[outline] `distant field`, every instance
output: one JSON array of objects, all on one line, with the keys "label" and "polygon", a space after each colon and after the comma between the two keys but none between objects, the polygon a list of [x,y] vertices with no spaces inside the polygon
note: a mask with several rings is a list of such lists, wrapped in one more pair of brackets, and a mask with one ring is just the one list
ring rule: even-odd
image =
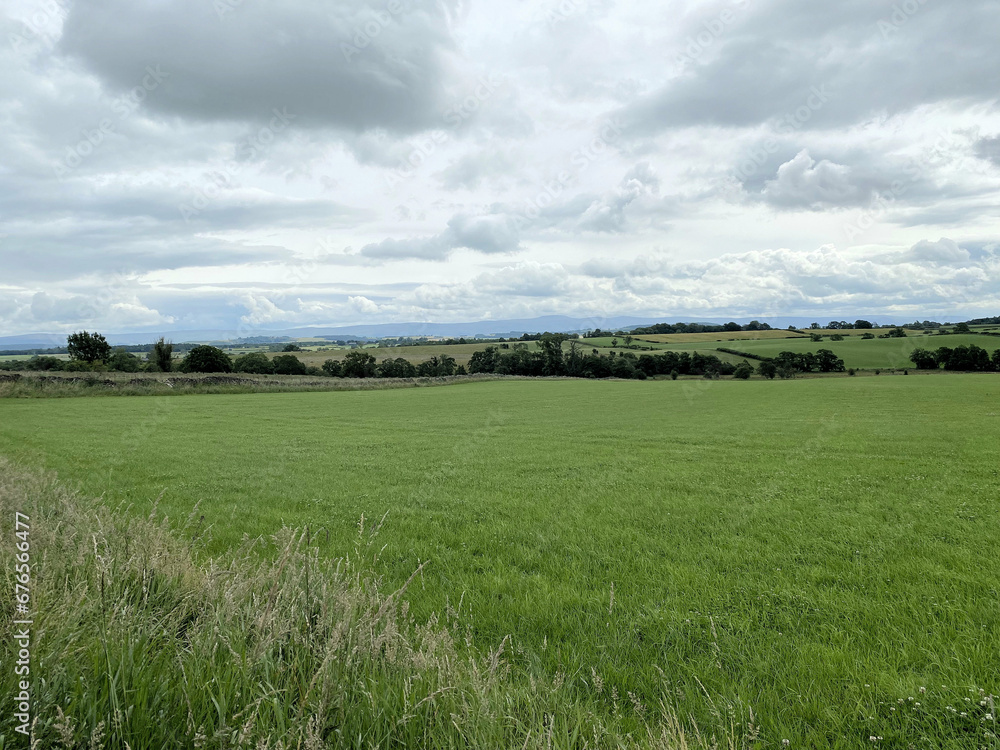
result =
[{"label": "distant field", "polygon": [[[432,344],[417,346],[393,347],[365,347],[365,351],[375,357],[377,362],[387,359],[404,358],[416,365],[433,357],[445,354],[454,358],[459,365],[466,365],[474,352],[483,350],[493,344],[483,343],[449,345],[441,344]],[[294,352],[295,356],[308,365],[319,366],[328,359],[340,361],[346,358],[351,349],[343,349]],[[534,342],[524,342],[532,349],[537,348]],[[273,357],[280,353],[269,353]]]},{"label": "distant field", "polygon": [[[358,517],[387,518],[380,537],[391,588],[405,580],[422,559],[432,562],[408,594],[417,617],[459,602],[477,648],[494,648],[509,633],[513,665],[550,680],[564,679],[610,711],[633,711],[627,692],[654,711],[661,696],[710,732],[728,724],[728,705],[742,718],[751,705],[767,747],[871,747],[868,736],[883,736],[885,747],[961,747],[985,726],[977,689],[1000,693],[1000,597],[1000,520],[995,511],[1000,482],[994,450],[1000,435],[1000,379],[993,374],[926,377],[846,378],[765,382],[706,381],[656,382],[523,381],[404,391],[18,400],[0,400],[0,452],[30,464],[51,467],[92,494],[147,515],[155,497],[174,520],[187,517],[198,502],[216,552],[285,524],[310,526],[330,555],[352,551]],[[593,674],[604,680],[597,694]]]},{"label": "distant field", "polygon": [[722,341],[770,339],[783,339],[803,336],[796,332],[785,330],[768,330],[766,331],[745,331],[701,333],[661,334],[635,336],[635,338],[646,342],[665,343],[696,343]]}]

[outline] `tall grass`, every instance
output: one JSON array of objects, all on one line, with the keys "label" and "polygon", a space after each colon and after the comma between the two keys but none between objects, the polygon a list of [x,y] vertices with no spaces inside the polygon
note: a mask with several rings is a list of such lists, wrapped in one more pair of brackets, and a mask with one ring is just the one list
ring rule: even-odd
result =
[{"label": "tall grass", "polygon": [[[351,553],[336,561],[321,559],[308,530],[285,528],[268,540],[247,538],[235,552],[204,562],[193,551],[202,542],[197,511],[179,528],[153,512],[146,518],[114,511],[59,484],[51,474],[31,473],[0,457],[0,514],[7,520],[17,511],[30,515],[33,633],[32,654],[33,748],[252,748],[256,750],[340,748],[682,748],[710,746],[695,732],[688,734],[665,704],[620,721],[591,709],[590,697],[511,668],[506,658],[513,645],[506,638],[489,653],[479,654],[463,644],[459,616],[449,608],[443,618],[418,623],[407,610],[406,587],[419,585],[422,565],[401,588],[388,591],[377,571],[378,528],[361,531]],[[6,607],[0,614],[3,695],[16,694],[11,654],[14,615]],[[6,525],[0,549],[7,590],[13,590],[14,533]],[[0,715],[0,748],[21,746],[9,704]],[[590,684],[600,692],[599,675]]]},{"label": "tall grass", "polygon": [[90,396],[178,395],[196,393],[257,393],[362,390],[380,390],[447,385],[514,378],[510,376],[487,374],[454,376],[403,378],[336,378],[290,375],[149,374],[137,374],[115,372],[78,374],[68,373],[55,375],[27,373],[0,373],[0,398],[40,398]]}]

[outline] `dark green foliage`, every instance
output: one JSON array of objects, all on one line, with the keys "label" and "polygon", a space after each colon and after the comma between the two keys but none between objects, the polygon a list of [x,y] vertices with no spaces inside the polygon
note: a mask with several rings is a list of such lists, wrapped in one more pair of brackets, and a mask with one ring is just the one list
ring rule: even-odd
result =
[{"label": "dark green foliage", "polygon": [[969,333],[971,332],[970,328],[968,324],[964,322],[957,324],[954,328],[954,333]]},{"label": "dark green foliage", "polygon": [[67,349],[71,359],[91,363],[107,360],[111,354],[111,348],[104,336],[98,333],[90,333],[84,331],[71,334],[67,338]]},{"label": "dark green foliage", "polygon": [[274,368],[274,373],[284,375],[305,375],[307,371],[306,365],[292,354],[282,354],[274,357],[272,361]]},{"label": "dark green foliage", "polygon": [[763,360],[758,366],[758,373],[766,379],[773,380],[777,373],[777,367],[773,361],[769,360]]},{"label": "dark green foliage", "polygon": [[181,365],[181,370],[185,372],[200,372],[204,373],[225,372],[232,372],[233,364],[228,354],[216,347],[208,345],[199,345],[190,350]]},{"label": "dark green foliage", "polygon": [[[977,372],[989,371],[993,369],[993,365],[986,350],[974,345],[965,346],[964,345],[947,350],[947,357],[941,359],[945,370]],[[939,349],[940,354],[946,348]]]},{"label": "dark green foliage", "polygon": [[376,369],[376,376],[382,378],[411,378],[417,376],[417,368],[410,362],[403,358],[387,359],[380,363]]},{"label": "dark green foliage", "polygon": [[325,374],[330,377],[342,377],[342,367],[339,361],[331,359],[327,359],[322,365],[322,369]]},{"label": "dark green foliage", "polygon": [[874,334],[866,332],[867,333],[862,334],[862,340],[867,340],[876,338]]},{"label": "dark green foliage", "polygon": [[233,372],[259,374],[271,374],[275,371],[273,362],[263,352],[257,351],[238,356],[235,360],[233,366]]},{"label": "dark green foliage", "polygon": [[845,369],[844,361],[836,356],[831,350],[825,349],[821,349],[816,352],[815,358],[815,362],[820,372],[843,372]]},{"label": "dark green foliage", "polygon": [[919,369],[929,370],[939,368],[939,363],[937,357],[929,351],[921,348],[916,348],[909,356],[910,361]]},{"label": "dark green foliage", "polygon": [[821,334],[813,333],[809,335],[812,342],[819,342],[823,340],[823,336]]},{"label": "dark green foliage", "polygon": [[376,376],[376,361],[374,356],[361,349],[355,349],[348,353],[342,365],[342,376],[348,378],[370,378]]},{"label": "dark green foliage", "polygon": [[855,329],[873,329],[873,324],[869,321],[861,319],[855,321],[854,326]]},{"label": "dark green foliage", "polygon": [[63,368],[64,362],[56,357],[46,356],[34,356],[24,364],[24,369],[35,371],[42,371],[59,370]]},{"label": "dark green foliage", "polygon": [[749,362],[743,361],[737,365],[733,373],[733,377],[737,379],[748,380],[753,373],[754,368]]},{"label": "dark green foliage", "polygon": [[878,336],[878,338],[903,338],[907,337],[906,331],[901,327],[897,326],[888,330],[887,332]]},{"label": "dark green foliage", "polygon": [[124,347],[116,347],[112,352],[107,362],[109,369],[124,372],[139,372],[141,368],[140,360],[132,354],[126,351]]},{"label": "dark green foliage", "polygon": [[281,351],[284,352],[295,352],[302,351],[301,347],[294,343],[289,343],[284,346]]},{"label": "dark green foliage", "polygon": [[148,353],[147,357],[156,370],[163,372],[170,372],[172,369],[172,362],[173,344],[166,342],[162,336],[153,346],[152,350]]},{"label": "dark green foliage", "polygon": [[454,375],[457,368],[455,359],[445,354],[434,356],[427,360],[419,364],[416,368],[416,375],[423,377],[438,377]]},{"label": "dark green foliage", "polygon": [[830,340],[833,341],[837,342],[842,341],[844,340],[844,336],[840,334],[834,334],[830,336]]}]

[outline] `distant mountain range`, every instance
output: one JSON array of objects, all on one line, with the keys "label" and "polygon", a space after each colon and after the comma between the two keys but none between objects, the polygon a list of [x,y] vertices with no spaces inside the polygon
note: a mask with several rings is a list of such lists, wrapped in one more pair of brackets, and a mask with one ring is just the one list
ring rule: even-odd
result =
[{"label": "distant mountain range", "polygon": [[[582,332],[600,328],[606,330],[621,330],[664,322],[693,322],[720,324],[732,320],[746,324],[751,318],[719,318],[692,320],[690,316],[665,316],[645,317],[623,316],[583,318],[553,315],[526,319],[493,320],[453,323],[410,322],[356,325],[332,327],[316,326],[281,329],[256,329],[238,334],[235,330],[188,330],[184,331],[152,330],[143,332],[103,333],[112,345],[131,345],[151,343],[162,336],[175,343],[198,342],[225,342],[243,336],[304,338],[309,337],[332,337],[338,339],[373,339],[389,337],[504,337],[519,336],[524,333],[555,332]],[[66,333],[36,333],[11,336],[0,336],[0,350],[65,347]],[[824,324],[830,317],[815,318],[793,317],[758,318],[775,328],[806,327],[815,319]]]}]

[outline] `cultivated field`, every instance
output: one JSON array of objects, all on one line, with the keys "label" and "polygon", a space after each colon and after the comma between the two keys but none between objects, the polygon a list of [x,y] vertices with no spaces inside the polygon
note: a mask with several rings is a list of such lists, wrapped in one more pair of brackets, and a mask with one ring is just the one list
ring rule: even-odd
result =
[{"label": "cultivated field", "polygon": [[[506,637],[513,679],[559,682],[597,713],[624,722],[656,711],[660,700],[706,731],[747,736],[751,709],[764,747],[871,747],[874,736],[886,747],[980,747],[997,724],[979,691],[1000,693],[1000,581],[997,444],[1000,433],[1000,377],[994,374],[926,377],[650,382],[518,381],[399,391],[14,400],[0,400],[0,452],[27,466],[46,466],[93,495],[144,518],[160,494],[159,510],[179,522],[197,508],[200,555],[223,554],[252,536],[274,534],[282,525],[309,526],[324,555],[352,553],[359,518],[386,519],[378,538],[388,591],[404,583],[422,561],[431,561],[407,592],[416,620],[461,604],[458,629],[479,653],[495,649]],[[855,343],[901,347],[899,339]],[[936,338],[953,347],[961,336]]]}]

